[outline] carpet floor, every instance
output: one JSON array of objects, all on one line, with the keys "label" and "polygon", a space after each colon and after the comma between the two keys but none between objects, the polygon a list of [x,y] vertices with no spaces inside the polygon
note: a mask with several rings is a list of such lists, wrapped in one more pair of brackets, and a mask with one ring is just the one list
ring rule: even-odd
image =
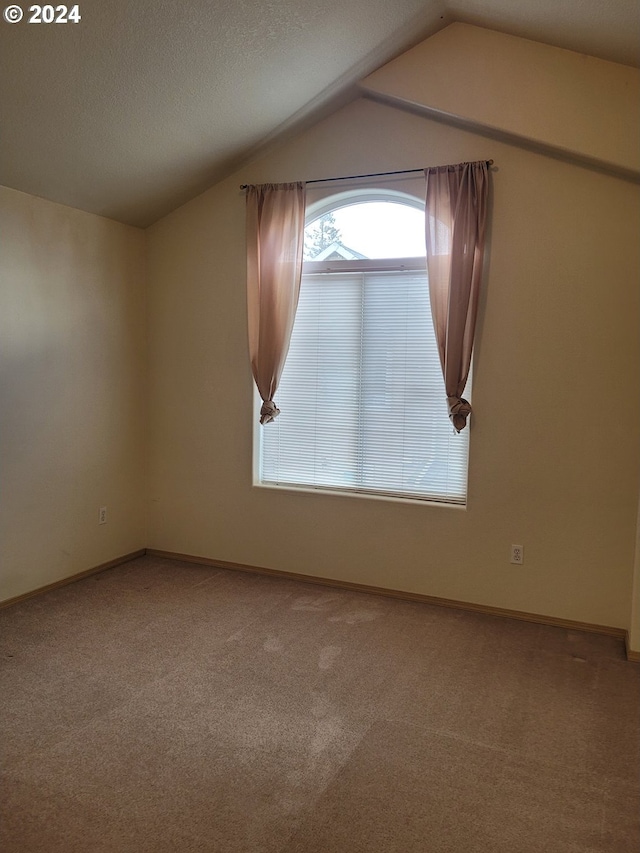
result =
[{"label": "carpet floor", "polygon": [[9,853],[416,853],[636,853],[640,848],[640,665],[626,662],[622,642],[613,638],[302,583],[146,557],[0,610],[2,681],[3,766],[0,850]]}]

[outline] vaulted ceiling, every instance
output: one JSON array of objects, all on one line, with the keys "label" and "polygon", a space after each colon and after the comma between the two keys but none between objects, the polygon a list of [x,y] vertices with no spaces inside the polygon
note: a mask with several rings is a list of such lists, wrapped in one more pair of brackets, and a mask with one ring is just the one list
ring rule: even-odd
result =
[{"label": "vaulted ceiling", "polygon": [[227,175],[265,147],[355,96],[357,82],[374,68],[457,20],[629,65],[640,66],[640,14],[635,0],[322,0],[80,0],[80,23],[28,24],[28,6],[20,23],[0,22],[0,106],[2,118],[0,184],[138,226],[146,226]]}]

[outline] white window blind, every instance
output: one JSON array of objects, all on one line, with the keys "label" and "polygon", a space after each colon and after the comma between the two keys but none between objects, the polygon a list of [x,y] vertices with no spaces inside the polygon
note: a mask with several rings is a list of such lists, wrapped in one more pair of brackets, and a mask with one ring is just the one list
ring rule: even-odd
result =
[{"label": "white window blind", "polygon": [[468,430],[456,435],[448,418],[445,392],[430,311],[426,271],[392,268],[393,262],[386,269],[304,274],[288,357],[276,397],[281,414],[275,421],[261,428],[260,481],[264,483],[389,495],[464,504],[466,498]]}]

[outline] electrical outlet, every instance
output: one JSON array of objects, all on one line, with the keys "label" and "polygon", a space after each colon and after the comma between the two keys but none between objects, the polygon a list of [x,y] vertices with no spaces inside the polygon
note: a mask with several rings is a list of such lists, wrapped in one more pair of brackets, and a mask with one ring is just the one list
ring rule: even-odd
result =
[{"label": "electrical outlet", "polygon": [[107,508],[106,506],[99,508],[99,524],[105,524],[107,521]]},{"label": "electrical outlet", "polygon": [[511,544],[511,555],[510,562],[513,564],[522,565],[524,561],[524,550],[522,545],[515,545]]}]

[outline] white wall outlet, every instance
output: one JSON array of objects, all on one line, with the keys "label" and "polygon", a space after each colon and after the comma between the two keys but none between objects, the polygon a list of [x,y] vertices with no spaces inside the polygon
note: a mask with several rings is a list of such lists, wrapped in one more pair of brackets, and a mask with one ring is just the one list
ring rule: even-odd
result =
[{"label": "white wall outlet", "polygon": [[99,512],[99,524],[105,524],[107,521],[107,508],[105,505],[104,507],[100,507]]},{"label": "white wall outlet", "polygon": [[522,545],[517,545],[511,544],[511,552],[510,562],[513,564],[522,565],[524,561],[524,550]]}]

